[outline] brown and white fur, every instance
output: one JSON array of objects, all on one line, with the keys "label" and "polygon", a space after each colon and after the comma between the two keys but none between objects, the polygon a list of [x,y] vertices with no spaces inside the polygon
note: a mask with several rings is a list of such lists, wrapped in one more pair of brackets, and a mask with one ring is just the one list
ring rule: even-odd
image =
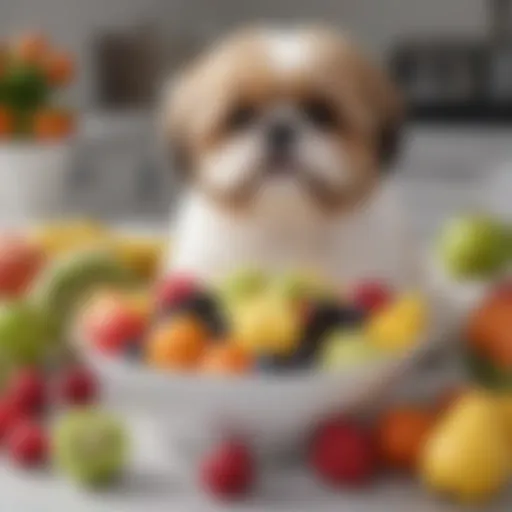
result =
[{"label": "brown and white fur", "polygon": [[166,138],[176,153],[185,185],[184,195],[172,233],[172,254],[168,264],[170,268],[194,273],[206,279],[214,279],[241,267],[258,267],[271,273],[300,268],[343,283],[363,278],[382,278],[398,285],[409,279],[414,266],[400,205],[385,178],[402,119],[402,108],[396,92],[385,74],[367,60],[345,36],[321,27],[270,28],[260,27],[242,30],[202,56],[180,75],[172,87],[162,113]]}]

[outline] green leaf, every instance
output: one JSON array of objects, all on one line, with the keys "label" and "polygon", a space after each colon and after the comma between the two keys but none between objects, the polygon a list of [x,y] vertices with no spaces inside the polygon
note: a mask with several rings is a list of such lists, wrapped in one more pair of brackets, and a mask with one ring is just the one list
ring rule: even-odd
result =
[{"label": "green leaf", "polygon": [[8,69],[3,79],[3,96],[6,104],[15,110],[24,111],[34,110],[45,104],[48,99],[50,91],[44,75],[41,70],[33,66],[17,64]]}]

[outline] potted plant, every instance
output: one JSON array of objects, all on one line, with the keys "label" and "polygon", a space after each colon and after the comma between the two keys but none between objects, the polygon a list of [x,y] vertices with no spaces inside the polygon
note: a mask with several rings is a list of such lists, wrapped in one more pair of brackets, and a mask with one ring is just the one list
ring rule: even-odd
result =
[{"label": "potted plant", "polygon": [[61,208],[66,194],[65,185],[71,162],[71,139],[75,126],[73,112],[57,103],[56,98],[61,90],[70,84],[74,76],[74,61],[68,53],[52,45],[43,34],[28,34],[0,44],[0,178],[2,185],[0,189],[0,214],[5,218],[30,218],[53,215]]}]

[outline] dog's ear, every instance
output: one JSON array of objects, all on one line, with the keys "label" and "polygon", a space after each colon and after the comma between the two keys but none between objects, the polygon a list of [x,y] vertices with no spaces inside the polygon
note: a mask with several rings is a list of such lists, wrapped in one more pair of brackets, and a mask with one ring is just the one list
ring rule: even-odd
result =
[{"label": "dog's ear", "polygon": [[184,90],[185,84],[185,78],[184,74],[179,74],[176,79],[168,81],[164,86],[159,114],[159,130],[161,146],[168,162],[172,170],[181,181],[186,180],[191,171],[191,160],[188,148],[188,126],[186,116],[187,105],[188,101]]},{"label": "dog's ear", "polygon": [[393,119],[383,123],[382,127],[379,132],[380,139],[378,142],[379,159],[383,170],[388,170],[392,167],[396,160],[401,147],[402,137],[402,127],[403,121]]},{"label": "dog's ear", "polygon": [[362,64],[360,79],[361,86],[366,94],[366,99],[371,110],[371,114],[374,122],[373,126],[375,154],[377,162],[384,171],[391,168],[398,154],[401,140],[402,127],[404,120],[404,106],[401,95],[393,82],[384,70],[366,60],[361,60]]},{"label": "dog's ear", "polygon": [[383,86],[381,111],[382,115],[378,136],[379,138],[378,143],[379,158],[382,170],[387,170],[391,169],[397,158],[401,146],[405,113],[404,105],[401,96],[393,83],[386,77]]}]

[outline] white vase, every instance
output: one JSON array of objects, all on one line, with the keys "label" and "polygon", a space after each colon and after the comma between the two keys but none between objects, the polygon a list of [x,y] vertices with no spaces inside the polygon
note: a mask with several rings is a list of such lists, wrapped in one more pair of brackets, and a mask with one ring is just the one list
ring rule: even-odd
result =
[{"label": "white vase", "polygon": [[73,150],[73,144],[69,141],[43,144],[18,142],[0,144],[0,218],[9,221],[29,221],[56,216],[63,211],[67,197],[67,181],[71,169]]}]

